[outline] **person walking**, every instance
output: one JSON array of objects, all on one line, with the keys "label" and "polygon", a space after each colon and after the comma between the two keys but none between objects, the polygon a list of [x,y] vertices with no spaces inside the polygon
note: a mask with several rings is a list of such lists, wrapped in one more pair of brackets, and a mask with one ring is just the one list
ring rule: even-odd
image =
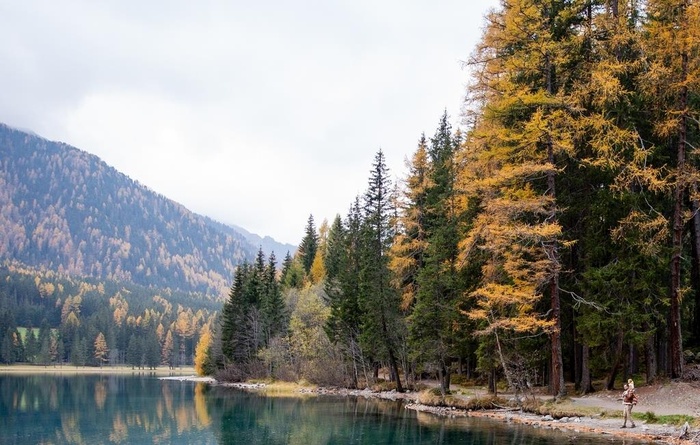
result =
[{"label": "person walking", "polygon": [[630,427],[633,428],[636,426],[633,420],[632,415],[632,410],[633,406],[637,404],[637,397],[635,393],[634,383],[633,383],[632,379],[629,379],[627,384],[624,385],[624,391],[622,395],[622,399],[624,408],[624,420],[623,424],[620,428],[626,428],[628,418],[631,424]]}]

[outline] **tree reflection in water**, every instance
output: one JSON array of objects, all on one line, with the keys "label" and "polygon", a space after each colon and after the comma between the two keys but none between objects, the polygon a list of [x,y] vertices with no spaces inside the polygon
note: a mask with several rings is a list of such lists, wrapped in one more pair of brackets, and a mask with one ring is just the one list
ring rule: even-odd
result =
[{"label": "tree reflection in water", "polygon": [[[39,374],[24,376],[0,373],[0,444],[136,444],[145,443],[194,444],[295,445],[358,444],[465,444],[480,445],[501,443],[543,445],[565,443],[571,440],[564,433],[503,424],[487,420],[468,418],[449,419],[421,414],[403,408],[402,402],[347,397],[274,397],[200,383],[160,380],[152,376]],[[623,443],[600,437],[585,437],[580,435],[574,440],[578,445]]]}]

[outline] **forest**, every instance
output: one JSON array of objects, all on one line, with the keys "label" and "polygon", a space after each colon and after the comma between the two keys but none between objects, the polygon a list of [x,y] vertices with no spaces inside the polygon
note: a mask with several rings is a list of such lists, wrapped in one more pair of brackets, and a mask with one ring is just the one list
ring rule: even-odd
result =
[{"label": "forest", "polygon": [[221,304],[218,300],[203,294],[197,295],[169,289],[155,289],[122,282],[72,277],[44,270],[38,270],[15,264],[0,265],[0,364],[25,363],[54,367],[68,364],[76,366],[102,366],[127,365],[137,368],[153,368],[163,365],[171,367],[192,366],[194,359],[194,350],[204,326],[212,322]]},{"label": "forest", "polygon": [[[101,165],[82,177],[75,169],[96,160],[76,151],[62,157],[56,145],[0,127],[1,171],[0,302],[0,362],[59,366],[65,364],[100,366],[123,364],[139,367],[195,365],[197,372],[232,381],[266,378],[350,387],[378,386],[402,391],[416,387],[423,378],[436,378],[444,395],[454,381],[479,381],[495,391],[500,384],[520,392],[539,385],[558,398],[572,388],[581,393],[613,387],[628,376],[640,381],[684,378],[700,357],[700,173],[700,6],[696,0],[505,0],[485,17],[482,39],[464,63],[468,76],[459,126],[454,129],[446,112],[437,117],[433,134],[416,132],[416,147],[407,147],[406,174],[394,179],[381,149],[371,163],[366,190],[349,203],[347,213],[319,223],[310,214],[298,250],[278,264],[274,253],[251,253],[242,240],[121,177],[105,182],[114,172]],[[41,149],[26,157],[28,142]],[[90,193],[106,189],[105,201]]]},{"label": "forest", "polygon": [[310,215],[297,255],[284,258],[281,274],[273,275],[262,256],[253,264],[237,268],[229,295],[209,333],[199,339],[195,360],[200,372],[231,380],[266,377],[354,387],[382,384],[402,392],[427,375],[438,379],[444,394],[455,379],[477,379],[495,389],[500,382],[517,391],[544,385],[555,398],[566,394],[568,382],[580,393],[614,387],[624,376],[650,382],[660,378],[682,378],[700,348],[700,201],[698,163],[700,136],[700,5],[694,0],[587,1],[505,0],[485,18],[482,38],[464,65],[469,75],[461,127],[454,131],[445,112],[432,136],[419,135],[404,178],[392,180],[381,149],[372,163],[366,191],[349,204],[348,214],[317,226]]}]

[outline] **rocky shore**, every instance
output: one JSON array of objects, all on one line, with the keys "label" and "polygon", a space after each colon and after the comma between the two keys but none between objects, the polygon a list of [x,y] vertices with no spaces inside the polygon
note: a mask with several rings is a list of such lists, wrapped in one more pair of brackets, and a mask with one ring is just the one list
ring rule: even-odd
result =
[{"label": "rocky shore", "polygon": [[[539,415],[515,409],[506,409],[470,410],[447,406],[433,406],[420,403],[420,392],[374,391],[370,389],[353,389],[298,386],[293,391],[301,395],[320,395],[347,396],[405,401],[405,408],[438,416],[455,417],[474,417],[487,418],[507,423],[528,425],[538,428],[558,429],[577,433],[598,434],[612,437],[625,438],[659,444],[678,445],[700,445],[700,429],[687,424],[680,426],[644,422],[637,420],[635,428],[621,428],[621,418],[608,414],[614,407],[621,409],[614,395],[605,392],[583,398],[571,398],[568,402],[577,407],[585,406],[588,411],[599,411],[601,415],[578,416],[555,418],[549,415]],[[654,406],[663,413],[670,412],[675,408],[677,414],[695,413],[700,407],[700,391],[696,388],[672,388],[671,390],[682,391],[686,396],[680,406],[678,398],[666,400],[664,406],[657,406],[660,402],[654,398],[652,394],[665,394],[668,388],[655,388],[647,387],[642,391],[642,404],[645,400],[648,406],[640,408],[645,412]],[[180,376],[167,379],[198,381],[244,390],[259,391],[271,390],[276,384],[269,385],[262,383],[225,383],[209,378]]]}]

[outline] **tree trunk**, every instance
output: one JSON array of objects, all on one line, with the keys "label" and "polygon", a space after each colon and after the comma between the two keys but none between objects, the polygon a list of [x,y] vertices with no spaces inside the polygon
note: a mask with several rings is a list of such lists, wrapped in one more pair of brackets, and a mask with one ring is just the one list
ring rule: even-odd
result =
[{"label": "tree trunk", "polygon": [[490,372],[488,376],[488,388],[489,392],[495,396],[497,396],[497,392],[496,373],[496,368],[492,367]]},{"label": "tree trunk", "polygon": [[384,315],[382,315],[382,330],[386,340],[387,344],[388,353],[389,359],[389,363],[391,370],[390,374],[396,377],[396,388],[397,392],[401,393],[403,392],[397,360],[394,350],[393,346],[391,343],[387,325]]},{"label": "tree trunk", "polygon": [[450,379],[451,375],[448,366],[443,365],[440,366],[440,373],[441,393],[444,395],[448,394],[450,390]]},{"label": "tree trunk", "polygon": [[[553,265],[552,276],[550,280],[551,318],[554,322],[553,330],[550,336],[551,346],[551,382],[550,380],[551,393],[556,397],[562,397],[566,395],[566,391],[563,370],[563,361],[561,339],[561,307],[559,285],[559,272],[560,262],[557,241],[553,240],[552,245],[548,247],[549,260]],[[550,172],[548,175],[548,192],[556,200],[555,181],[554,173]],[[550,140],[547,145],[548,157],[548,162],[554,165],[554,155],[552,143]]]},{"label": "tree trunk", "polygon": [[[677,176],[673,194],[674,208],[672,226],[671,284],[670,294],[669,340],[670,378],[681,378],[683,371],[683,363],[680,308],[681,293],[681,264],[683,229],[683,210],[684,188],[681,179],[686,176],[685,168],[685,157],[687,138],[687,119],[684,113],[679,120],[677,151]],[[688,91],[686,87],[682,87],[679,99],[679,109],[686,113]],[[684,53],[680,55],[682,59],[681,75],[682,79],[687,79],[688,61],[688,55]]]},{"label": "tree trunk", "polygon": [[617,340],[614,353],[613,362],[611,369],[606,382],[606,390],[614,390],[614,385],[615,379],[619,370],[620,364],[622,360],[624,333],[620,330],[618,333]]},{"label": "tree trunk", "polygon": [[[691,282],[697,284],[694,288],[694,308],[693,321],[691,327],[691,333],[696,344],[700,341],[700,288],[697,287],[700,282],[700,203],[696,200],[692,200],[691,205],[692,205],[693,215],[691,227],[691,233],[692,255]],[[697,196],[698,192],[698,188],[695,183],[693,186],[693,195]]]},{"label": "tree trunk", "polygon": [[[558,398],[566,395],[563,371],[563,363],[561,339],[561,309],[559,285],[559,276],[560,262],[557,239],[551,241],[551,245],[546,247],[548,258],[552,265],[551,276],[549,287],[551,302],[551,318],[554,322],[553,330],[550,336],[551,348],[551,377],[550,384],[552,395]],[[555,95],[554,76],[554,64],[547,55],[546,87],[547,93]],[[556,202],[557,196],[556,192],[555,173],[551,171],[547,173],[547,193]],[[553,166],[556,164],[552,139],[546,140],[547,162]],[[556,215],[552,214],[552,219],[556,220]]]},{"label": "tree trunk", "polygon": [[[652,383],[655,381],[657,373],[657,366],[656,355],[655,340],[654,336],[649,336],[645,343],[646,369],[646,383]],[[649,331],[648,327],[645,328]]]},{"label": "tree trunk", "polygon": [[582,394],[586,394],[594,392],[594,389],[592,385],[590,369],[589,363],[590,351],[589,347],[586,345],[582,345],[581,358],[581,382],[580,389]]},{"label": "tree trunk", "polygon": [[[575,391],[581,391],[582,369],[582,346],[578,342],[577,333],[575,322],[571,324],[572,328],[571,331],[573,342],[572,352],[571,355],[573,360],[574,366],[574,385]],[[576,311],[572,310],[572,319],[576,320],[575,319],[575,312]]]}]

